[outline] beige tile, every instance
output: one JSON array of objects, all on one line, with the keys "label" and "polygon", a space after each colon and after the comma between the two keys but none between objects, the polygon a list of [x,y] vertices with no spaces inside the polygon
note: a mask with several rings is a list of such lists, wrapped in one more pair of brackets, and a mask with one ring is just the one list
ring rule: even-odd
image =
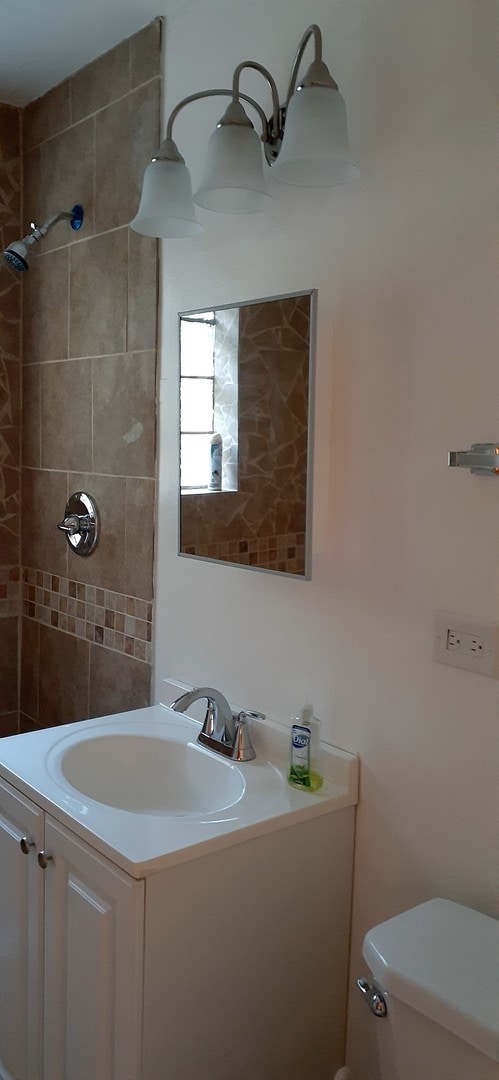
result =
[{"label": "beige tile", "polygon": [[[0,566],[13,566],[19,563],[20,548],[19,531],[19,514],[15,520],[0,524]],[[0,466],[0,484],[2,481],[2,469]]]},{"label": "beige tile", "polygon": [[125,536],[126,482],[124,478],[103,476],[95,474],[83,474],[69,473],[69,491],[85,490],[96,500],[100,516],[100,536],[97,547],[87,559],[70,554],[69,575],[81,582],[120,593],[124,593]]},{"label": "beige tile", "polygon": [[157,18],[129,39],[130,49],[131,79],[132,87],[135,87],[161,74],[161,56],[162,20]]},{"label": "beige tile", "polygon": [[74,123],[86,117],[127,93],[130,88],[130,49],[128,41],[124,41],[84,67],[71,77],[72,109],[72,122]]},{"label": "beige tile", "polygon": [[89,716],[94,717],[144,707],[150,704],[151,669],[149,665],[134,658],[114,652],[96,644],[92,644],[90,660],[90,703]]},{"label": "beige tile", "polygon": [[[21,355],[21,276],[8,269],[7,265],[4,261],[0,269],[0,359],[19,359]],[[1,242],[6,247],[11,240],[5,240],[5,234],[11,230],[3,229]],[[16,229],[16,234],[19,238],[19,229]]]},{"label": "beige tile", "polygon": [[41,178],[43,197],[43,216],[45,220],[52,215],[62,211],[69,212],[75,204],[82,204],[84,208],[84,220],[80,231],[76,232],[72,230],[68,221],[63,220],[54,225],[42,242],[44,252],[71,243],[74,239],[94,234],[94,201],[95,197],[94,178],[94,119],[91,117],[52,138],[41,146]]},{"label": "beige tile", "polygon": [[20,706],[22,712],[33,721],[38,721],[39,645],[39,624],[31,619],[23,618],[22,623],[21,668],[21,683]]},{"label": "beige tile", "polygon": [[29,272],[23,276],[23,363],[31,363],[68,358],[68,249],[62,249],[57,251],[40,254]]},{"label": "beige tile", "polygon": [[22,226],[18,235],[24,236],[28,233],[31,220],[40,225],[44,221],[46,216],[47,196],[43,184],[50,182],[50,177],[42,169],[42,148],[38,146],[24,153],[23,158],[23,213]]},{"label": "beige tile", "polygon": [[12,427],[0,430],[0,466],[19,469],[20,465],[20,449],[21,431],[20,426]]},{"label": "beige tile", "polygon": [[0,465],[0,566],[16,566],[19,562],[20,545],[19,541],[20,523],[20,470],[6,465]]},{"label": "beige tile", "polygon": [[154,238],[146,237],[129,230],[128,297],[128,351],[156,348],[157,336],[159,267],[158,262],[158,241]]},{"label": "beige tile", "polygon": [[126,532],[125,555],[125,593],[148,601],[152,600],[153,592],[154,522],[155,483],[153,480],[128,478],[126,484]]},{"label": "beige tile", "polygon": [[95,471],[126,476],[155,476],[155,352],[143,352],[114,357],[102,357],[93,361],[93,458]]},{"label": "beige tile", "polygon": [[90,647],[88,642],[45,625],[40,625],[40,668],[39,691],[39,723],[44,728],[88,718],[89,651]]},{"label": "beige tile", "polygon": [[40,730],[39,725],[29,717],[21,712],[19,719],[19,729],[20,733],[25,733],[33,731]]},{"label": "beige tile", "polygon": [[0,128],[1,132],[0,149],[0,166],[20,156],[21,152],[21,110],[15,106],[7,104],[0,104]]},{"label": "beige tile", "polygon": [[160,85],[158,79],[134,91],[96,115],[96,190],[100,193],[96,205],[96,231],[127,225],[136,213],[139,201],[144,171],[158,145],[159,137],[159,121]]},{"label": "beige tile", "polygon": [[27,150],[68,127],[70,123],[70,97],[69,80],[65,80],[50,90],[43,96],[28,105],[23,111],[23,135],[24,149]]},{"label": "beige tile", "polygon": [[0,737],[4,737],[20,733],[19,732],[19,712],[17,711],[3,714],[0,714]]},{"label": "beige tile", "polygon": [[[22,164],[20,158],[16,158],[0,165],[0,240],[2,244],[2,250],[13,241],[19,238],[21,227],[21,204]],[[1,283],[2,309],[4,305],[5,291],[15,282],[20,285],[20,275],[9,267],[2,258],[0,279]],[[11,297],[7,302],[10,308],[12,302]]]},{"label": "beige tile", "polygon": [[[19,427],[21,418],[20,414],[21,400],[21,365],[19,359],[3,356],[0,349],[0,432],[13,427]],[[0,461],[5,460],[0,451]]]},{"label": "beige tile", "polygon": [[41,365],[41,468],[63,470],[92,469],[92,361],[88,359],[79,359]]},{"label": "beige tile", "polygon": [[40,439],[40,364],[23,365],[23,386],[22,390],[23,408],[22,443],[22,466],[33,468],[40,468],[41,462]]},{"label": "beige tile", "polygon": [[0,618],[0,712],[9,712],[18,710],[18,619],[14,616]]},{"label": "beige tile", "polygon": [[[2,146],[0,138],[0,230],[9,225],[18,229],[21,216],[22,195],[23,177],[22,179],[23,164],[21,156],[10,157],[8,146],[5,152],[5,160],[1,161]],[[13,238],[3,235],[2,240],[7,241]],[[0,132],[1,130],[1,114],[0,116]]]},{"label": "beige tile", "polygon": [[23,487],[22,560],[23,565],[43,570],[49,573],[68,577],[68,547],[64,534],[55,526],[63,519],[67,498],[67,474],[63,472],[53,472],[24,468],[22,480]]},{"label": "beige tile", "polygon": [[105,235],[95,237],[72,246],[70,250],[70,356],[101,356],[105,354],[124,352],[126,347],[127,263],[127,229],[123,228]]}]

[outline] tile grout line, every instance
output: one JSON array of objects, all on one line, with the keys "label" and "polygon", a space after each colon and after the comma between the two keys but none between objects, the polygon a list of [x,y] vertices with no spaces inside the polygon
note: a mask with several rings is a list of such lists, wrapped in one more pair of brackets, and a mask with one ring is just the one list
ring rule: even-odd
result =
[{"label": "tile grout line", "polygon": [[55,359],[27,361],[23,366],[23,368],[33,367],[38,365],[42,366],[50,364],[57,364],[84,360],[116,358],[127,356],[131,357],[136,355],[141,356],[156,352],[155,348],[147,348],[143,349],[134,349],[125,352],[122,350],[115,352],[96,354],[87,354],[79,356],[59,357]]},{"label": "tile grout line", "polygon": [[54,468],[38,466],[22,466],[29,472],[41,472],[59,474],[65,473],[68,477],[72,474],[79,475],[83,474],[89,476],[99,476],[107,479],[124,480],[130,479],[135,480],[146,481],[154,483],[156,479],[154,475],[135,475],[114,473],[96,472],[92,472],[88,470],[63,467],[58,468]]},{"label": "tile grout line", "polygon": [[[24,153],[29,153],[43,146],[74,128],[86,122],[91,118],[96,116],[140,90],[158,80],[161,84],[161,75],[157,74],[125,92],[118,97],[110,101],[77,120],[73,120],[72,115],[72,108],[70,108],[70,123],[57,131],[24,149]],[[24,109],[28,108],[31,102],[28,102]],[[67,79],[71,83],[71,76]]]}]

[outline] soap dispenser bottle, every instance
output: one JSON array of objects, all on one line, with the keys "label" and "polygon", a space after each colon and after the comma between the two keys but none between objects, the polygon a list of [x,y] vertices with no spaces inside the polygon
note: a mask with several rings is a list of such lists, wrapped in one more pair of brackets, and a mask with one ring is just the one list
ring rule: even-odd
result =
[{"label": "soap dispenser bottle", "polygon": [[320,722],[313,714],[313,706],[306,704],[300,708],[298,715],[292,720],[291,737],[291,750],[288,780],[291,785],[313,792],[317,791],[322,787],[323,779],[320,756]]}]

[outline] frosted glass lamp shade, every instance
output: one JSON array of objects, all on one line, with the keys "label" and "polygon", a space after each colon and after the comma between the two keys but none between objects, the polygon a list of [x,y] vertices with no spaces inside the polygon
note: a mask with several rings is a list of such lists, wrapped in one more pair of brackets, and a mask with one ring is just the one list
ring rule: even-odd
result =
[{"label": "frosted glass lamp shade", "polygon": [[205,172],[199,189],[194,195],[194,202],[208,210],[226,213],[249,213],[265,209],[272,202],[272,198],[265,189],[261,141],[253,127],[236,124],[221,124],[212,134],[209,145]]},{"label": "frosted glass lamp shade", "polygon": [[199,234],[203,230],[196,217],[192,194],[190,174],[185,164],[181,161],[158,158],[150,163],[145,171],[141,199],[136,216],[130,223],[130,227],[138,233],[159,238],[184,237]]},{"label": "frosted glass lamp shade", "polygon": [[360,175],[360,171],[349,156],[345,101],[338,90],[327,86],[304,86],[293,94],[287,110],[282,148],[275,164],[272,168],[272,175],[279,181],[300,186],[326,187],[349,181]]}]

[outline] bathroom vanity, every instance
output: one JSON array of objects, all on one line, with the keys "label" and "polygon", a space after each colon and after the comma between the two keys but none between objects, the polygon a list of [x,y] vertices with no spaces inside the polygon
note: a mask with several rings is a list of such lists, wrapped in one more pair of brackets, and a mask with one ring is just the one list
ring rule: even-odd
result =
[{"label": "bathroom vanity", "polygon": [[[355,804],[357,800],[357,758],[332,747],[325,751],[325,785],[318,795],[294,790],[285,784],[288,732],[266,721],[254,723],[255,762],[233,763],[197,746],[198,721],[161,706],[3,739],[0,745],[0,1073],[2,1080],[257,1080],[328,1080],[344,1061],[344,1033]],[[164,699],[173,700],[170,683]]]}]

